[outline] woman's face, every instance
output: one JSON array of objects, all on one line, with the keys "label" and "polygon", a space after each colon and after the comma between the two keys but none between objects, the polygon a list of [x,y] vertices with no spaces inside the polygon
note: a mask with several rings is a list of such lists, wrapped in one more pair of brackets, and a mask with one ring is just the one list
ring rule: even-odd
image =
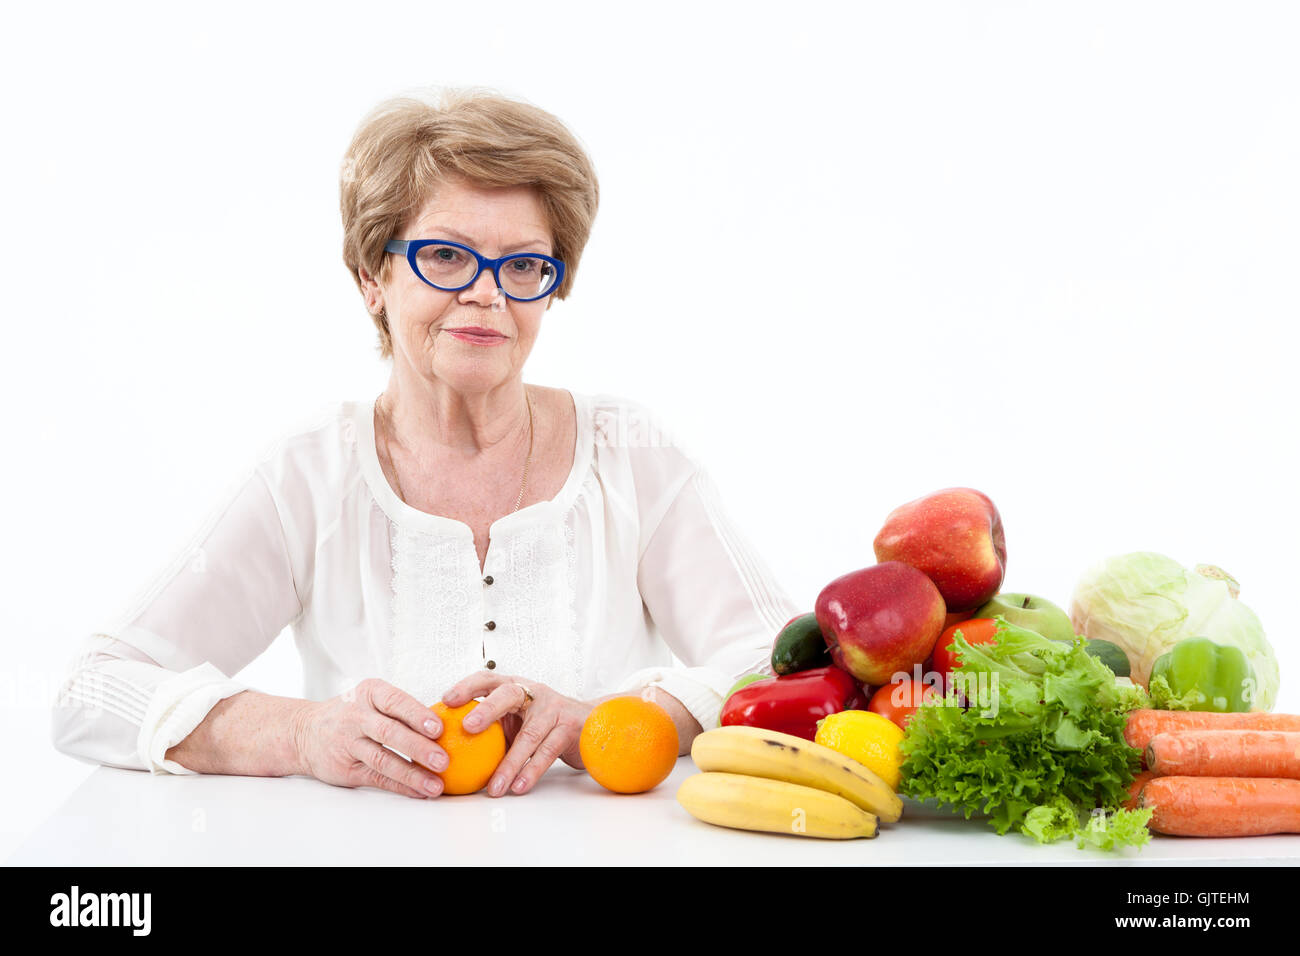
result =
[{"label": "woman's face", "polygon": [[[461,393],[481,393],[522,375],[522,368],[534,344],[549,298],[523,303],[504,297],[491,270],[484,270],[473,285],[458,292],[443,292],[420,280],[403,257],[392,255],[389,280],[381,284],[362,271],[363,284],[371,310],[386,309],[395,361],[404,363],[416,374],[430,381],[440,380]],[[469,246],[490,259],[520,251],[553,255],[551,235],[539,197],[531,187],[482,187],[459,180],[440,185],[424,206],[394,239],[448,239]],[[471,334],[468,329],[487,330],[486,334]]]}]

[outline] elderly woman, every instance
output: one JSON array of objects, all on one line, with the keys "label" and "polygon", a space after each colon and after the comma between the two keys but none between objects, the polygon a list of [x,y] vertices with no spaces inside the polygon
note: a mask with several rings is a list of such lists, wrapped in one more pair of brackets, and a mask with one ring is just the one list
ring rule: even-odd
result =
[{"label": "elderly woman", "polygon": [[[577,741],[585,716],[601,699],[639,693],[664,706],[677,726],[682,754],[702,728],[715,725],[723,696],[739,675],[764,667],[772,637],[797,610],[730,521],[701,463],[672,442],[645,407],[628,400],[524,383],[523,370],[551,302],[570,293],[597,207],[598,189],[592,165],[575,138],[553,116],[532,106],[487,94],[452,94],[436,105],[408,97],[385,102],[362,122],[346,155],[341,184],[344,258],[378,331],[381,354],[393,361],[389,384],[375,400],[332,405],[272,445],[232,488],[168,568],[115,623],[88,639],[53,710],[56,748],[87,761],[160,773],[307,774],[334,785],[380,787],[412,797],[437,796],[448,757],[436,741],[443,729],[428,705],[440,698],[452,707],[480,698],[467,730],[502,719],[510,747],[487,789],[492,796],[527,792],[557,759],[581,769]],[[305,700],[265,694],[232,678],[290,626],[304,665]]]}]

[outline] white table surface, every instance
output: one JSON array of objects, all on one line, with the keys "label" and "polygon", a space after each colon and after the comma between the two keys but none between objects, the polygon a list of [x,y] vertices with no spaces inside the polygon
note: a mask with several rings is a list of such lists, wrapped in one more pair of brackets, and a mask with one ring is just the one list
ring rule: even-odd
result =
[{"label": "white table surface", "polygon": [[1140,851],[1112,853],[1076,849],[1072,841],[1044,846],[1018,834],[999,837],[984,821],[963,819],[907,800],[902,821],[882,827],[877,838],[839,841],[731,830],[697,821],[675,802],[676,786],[696,769],[689,757],[682,757],[670,778],[650,793],[632,796],[607,793],[588,776],[557,763],[530,794],[493,799],[481,794],[418,801],[380,790],[336,788],[307,777],[261,778],[208,775],[163,776],[99,767],[6,862],[9,866],[440,865],[885,865],[1054,864],[1131,866],[1153,864],[1300,864],[1300,835],[1223,839],[1156,837]]}]

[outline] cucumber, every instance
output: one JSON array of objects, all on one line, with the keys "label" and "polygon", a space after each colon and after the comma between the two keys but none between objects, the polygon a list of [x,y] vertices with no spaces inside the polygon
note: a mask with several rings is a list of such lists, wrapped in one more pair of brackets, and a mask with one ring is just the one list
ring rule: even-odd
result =
[{"label": "cucumber", "polygon": [[1109,667],[1117,677],[1131,677],[1131,664],[1125,652],[1112,642],[1099,639],[1088,639],[1085,649],[1086,653],[1098,658]]},{"label": "cucumber", "polygon": [[831,664],[828,647],[823,637],[814,613],[810,612],[792,619],[781,631],[774,642],[771,663],[774,673],[782,675]]}]

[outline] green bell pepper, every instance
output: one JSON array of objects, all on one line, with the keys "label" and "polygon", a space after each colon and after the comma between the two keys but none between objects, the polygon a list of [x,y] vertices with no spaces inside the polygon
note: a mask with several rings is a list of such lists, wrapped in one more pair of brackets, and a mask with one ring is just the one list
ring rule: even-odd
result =
[{"label": "green bell pepper", "polygon": [[1255,681],[1251,665],[1240,647],[1219,645],[1205,637],[1183,639],[1166,653],[1157,658],[1151,670],[1149,688],[1153,703],[1158,709],[1228,712],[1246,712],[1250,710]]}]

